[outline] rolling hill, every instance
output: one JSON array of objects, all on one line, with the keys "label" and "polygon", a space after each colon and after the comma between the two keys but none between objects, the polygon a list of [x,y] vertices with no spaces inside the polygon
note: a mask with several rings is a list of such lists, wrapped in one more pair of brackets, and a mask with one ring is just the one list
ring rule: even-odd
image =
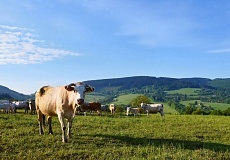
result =
[{"label": "rolling hill", "polygon": [[13,99],[22,100],[29,99],[30,97],[29,95],[25,95],[21,93],[19,93],[8,88],[4,86],[0,85],[0,99]]},{"label": "rolling hill", "polygon": [[[133,77],[114,78],[110,79],[93,80],[85,81],[85,82],[95,87],[96,88],[95,93],[96,94],[112,96],[120,94],[129,93],[135,94],[146,93],[161,92],[175,90],[183,88],[201,88],[209,90],[220,90],[225,89],[230,90],[230,78],[228,79],[215,79],[213,80],[205,78],[173,78],[161,77],[139,76],[135,76]],[[20,100],[31,98],[31,95],[25,95],[12,90],[4,86],[0,85],[0,99],[8,99],[12,98]]]}]

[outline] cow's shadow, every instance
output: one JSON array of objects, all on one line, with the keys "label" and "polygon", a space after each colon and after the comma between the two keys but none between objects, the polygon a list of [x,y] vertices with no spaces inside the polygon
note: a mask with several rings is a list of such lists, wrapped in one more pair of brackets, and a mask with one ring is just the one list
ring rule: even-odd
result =
[{"label": "cow's shadow", "polygon": [[146,137],[140,138],[132,137],[128,136],[118,135],[98,134],[94,134],[96,135],[89,135],[87,136],[99,137],[104,138],[104,139],[109,141],[112,140],[121,141],[127,145],[136,145],[143,146],[152,145],[158,147],[162,147],[163,145],[170,146],[178,148],[182,148],[192,150],[203,149],[207,149],[215,151],[220,151],[225,152],[230,150],[230,145],[228,145],[217,143],[210,142],[192,141],[187,140],[171,139],[163,139],[155,138],[157,139],[151,138],[144,138]]}]

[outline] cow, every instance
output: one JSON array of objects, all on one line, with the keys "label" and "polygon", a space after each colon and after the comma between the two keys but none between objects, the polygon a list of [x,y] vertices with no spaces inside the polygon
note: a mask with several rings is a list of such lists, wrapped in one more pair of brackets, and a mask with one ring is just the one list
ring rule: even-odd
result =
[{"label": "cow", "polygon": [[5,113],[16,113],[16,109],[14,104],[10,103],[10,101],[8,100],[0,100],[0,112],[1,110]]},{"label": "cow", "polygon": [[[53,134],[52,128],[51,124],[53,115],[54,116],[58,116],[59,121],[61,125],[62,135],[62,142],[67,142],[70,137],[71,139],[71,133],[72,123],[76,112],[76,108],[84,103],[85,93],[89,93],[94,91],[94,88],[86,84],[81,82],[76,82],[78,83],[72,83],[68,85],[64,86],[53,87],[49,86],[45,86],[41,88],[36,92],[35,97],[35,101],[36,109],[38,116],[39,128],[39,132],[40,134],[44,134],[43,130],[44,120],[43,116],[47,116],[49,132],[49,134]],[[67,128],[65,122],[65,118],[67,121]]]},{"label": "cow", "polygon": [[98,102],[88,102],[90,103],[85,102],[84,104],[80,106],[80,111],[84,111],[84,115],[86,116],[86,112],[89,111],[91,112],[96,111],[100,117],[101,113],[101,104]]},{"label": "cow", "polygon": [[138,114],[140,114],[141,110],[141,108],[135,108],[127,107],[127,113],[126,113],[128,117],[129,115],[129,113],[133,113],[134,115],[134,116]]},{"label": "cow", "polygon": [[147,114],[148,117],[149,115],[149,113],[159,113],[157,112],[161,113],[161,117],[163,118],[164,114],[163,108],[163,104],[144,104],[142,101],[141,105],[141,109],[142,107],[143,109]]},{"label": "cow", "polygon": [[114,115],[115,114],[116,106],[114,104],[110,104],[109,108],[111,112],[111,115]]},{"label": "cow", "polygon": [[29,107],[31,114],[35,114],[36,111],[35,100],[28,100],[29,106]]},{"label": "cow", "polygon": [[29,107],[29,103],[26,101],[13,101],[12,104],[15,108],[16,110],[19,109],[24,109],[26,114],[27,112],[28,114]]}]

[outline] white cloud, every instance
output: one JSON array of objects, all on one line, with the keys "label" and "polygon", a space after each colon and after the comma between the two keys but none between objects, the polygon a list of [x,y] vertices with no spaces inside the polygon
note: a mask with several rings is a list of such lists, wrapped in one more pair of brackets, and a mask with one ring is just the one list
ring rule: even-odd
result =
[{"label": "white cloud", "polygon": [[10,26],[0,25],[0,64],[26,64],[41,63],[45,61],[48,61],[70,55],[71,56],[80,56],[81,54],[74,52],[66,50],[61,49],[57,49],[49,46],[45,41],[36,39],[36,35],[34,33],[33,35],[33,30],[28,29],[24,28],[14,27]]}]

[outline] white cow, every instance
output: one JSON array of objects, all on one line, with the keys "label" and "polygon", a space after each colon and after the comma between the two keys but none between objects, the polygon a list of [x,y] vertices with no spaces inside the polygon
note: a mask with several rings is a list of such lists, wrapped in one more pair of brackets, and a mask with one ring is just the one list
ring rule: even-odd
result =
[{"label": "white cow", "polygon": [[111,115],[114,115],[115,114],[116,106],[114,104],[110,104],[110,107],[109,108],[111,112]]},{"label": "white cow", "polygon": [[14,105],[13,104],[8,101],[10,100],[1,100],[0,103],[0,110],[3,110],[4,113],[11,113],[9,112],[14,113],[16,112],[16,109]]},{"label": "white cow", "polygon": [[161,117],[163,118],[164,114],[163,108],[163,104],[147,104],[141,103],[141,108],[143,108],[143,109],[147,114],[148,117],[149,115],[149,113],[159,113],[157,112],[161,113]]},{"label": "white cow", "polygon": [[141,110],[140,108],[135,108],[127,107],[127,115],[128,117],[129,113],[133,113],[135,117],[137,114],[140,114]]}]

